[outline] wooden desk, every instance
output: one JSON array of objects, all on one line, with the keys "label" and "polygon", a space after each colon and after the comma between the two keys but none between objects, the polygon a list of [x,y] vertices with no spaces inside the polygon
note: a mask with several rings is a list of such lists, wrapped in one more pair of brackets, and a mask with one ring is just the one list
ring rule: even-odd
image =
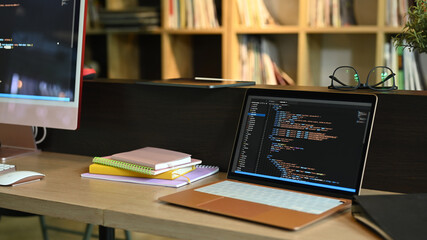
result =
[{"label": "wooden desk", "polygon": [[45,152],[38,155],[29,156],[15,159],[9,162],[16,165],[18,170],[32,170],[46,174],[46,178],[39,182],[25,184],[13,187],[0,187],[0,207],[23,211],[100,225],[106,227],[119,228],[184,239],[308,239],[379,239],[376,235],[355,221],[349,211],[335,215],[299,231],[294,232],[198,211],[162,203],[158,201],[158,197],[188,188],[204,184],[224,178],[225,174],[221,173],[179,189],[80,178],[80,174],[87,171],[91,161],[90,157],[52,153]]}]

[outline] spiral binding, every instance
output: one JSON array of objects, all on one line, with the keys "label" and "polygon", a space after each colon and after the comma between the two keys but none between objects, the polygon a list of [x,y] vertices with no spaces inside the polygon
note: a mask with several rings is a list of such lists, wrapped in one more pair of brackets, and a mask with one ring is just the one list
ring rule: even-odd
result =
[{"label": "spiral binding", "polygon": [[201,165],[197,165],[194,167],[199,168],[217,168],[217,166],[209,165],[205,165],[199,164]]},{"label": "spiral binding", "polygon": [[104,165],[111,166],[132,171],[150,175],[153,175],[153,171],[154,169],[149,167],[138,165],[130,163],[119,161],[111,159],[98,157],[94,157],[92,161],[95,163],[101,164]]}]

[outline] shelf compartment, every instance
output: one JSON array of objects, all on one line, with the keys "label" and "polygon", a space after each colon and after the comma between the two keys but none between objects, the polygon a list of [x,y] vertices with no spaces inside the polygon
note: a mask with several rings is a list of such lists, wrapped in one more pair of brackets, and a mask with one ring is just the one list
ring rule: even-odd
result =
[{"label": "shelf compartment", "polygon": [[108,78],[108,66],[107,62],[108,56],[107,52],[105,51],[106,47],[106,35],[92,35],[86,37],[85,46],[85,51],[84,62],[85,66],[91,67],[91,68],[95,69],[99,78]]},{"label": "shelf compartment", "polygon": [[121,79],[137,79],[160,78],[160,67],[161,63],[160,58],[160,35],[143,35],[132,33],[134,34],[112,34],[107,36],[107,51],[109,52],[108,61],[108,78]]},{"label": "shelf compartment", "polygon": [[[297,66],[298,58],[297,60],[298,42],[298,34],[282,34],[278,35],[274,34],[240,34],[239,38],[241,42],[241,37],[249,37],[244,40],[256,45],[266,43],[262,41],[267,41],[267,46],[270,46],[271,53],[270,57],[280,69],[286,73],[295,81],[297,81]],[[253,69],[245,68],[259,62],[256,57],[245,59],[249,61],[247,66],[243,68],[242,62],[238,61],[237,70],[235,74],[236,78],[247,81],[268,82],[267,79],[263,78],[260,72],[263,67],[260,66]],[[260,46],[256,46],[248,50],[248,55],[251,56],[258,56],[260,53],[253,49],[258,49],[259,51]],[[241,59],[239,52],[237,57],[240,61]],[[248,70],[253,72],[246,74]],[[251,51],[256,51],[256,52],[249,53]]]},{"label": "shelf compartment", "polygon": [[222,36],[218,34],[216,35],[206,35],[202,34],[198,35],[192,35],[182,34],[172,35],[168,34],[163,37],[163,50],[162,54],[163,60],[162,70],[163,70],[162,78],[166,79],[175,78],[189,78],[197,76],[204,77],[209,77],[222,78]]},{"label": "shelf compartment", "polygon": [[309,34],[308,37],[309,59],[307,68],[306,68],[309,74],[308,79],[308,84],[316,86],[330,86],[330,81],[329,77],[337,67],[345,65],[353,66],[358,72],[361,77],[361,81],[364,82],[368,73],[375,65],[376,41],[376,34],[325,34],[321,35],[313,34]]}]

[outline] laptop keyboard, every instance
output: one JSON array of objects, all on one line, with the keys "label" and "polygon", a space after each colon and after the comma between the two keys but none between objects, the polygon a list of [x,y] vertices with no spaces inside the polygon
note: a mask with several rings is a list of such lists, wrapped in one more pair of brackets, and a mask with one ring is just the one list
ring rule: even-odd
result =
[{"label": "laptop keyboard", "polygon": [[259,186],[236,182],[230,181],[224,181],[197,189],[195,191],[242,200],[262,204],[309,213],[314,214],[320,214],[343,203],[336,199],[327,198],[289,191],[285,190],[275,189]]}]

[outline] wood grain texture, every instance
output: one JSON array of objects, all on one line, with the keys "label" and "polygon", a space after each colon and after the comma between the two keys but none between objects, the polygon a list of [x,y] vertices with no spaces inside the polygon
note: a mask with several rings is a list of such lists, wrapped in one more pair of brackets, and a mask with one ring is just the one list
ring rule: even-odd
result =
[{"label": "wood grain texture", "polygon": [[[108,186],[98,189],[98,193],[90,190],[96,187],[96,183],[88,183],[86,179],[81,179],[80,173],[86,171],[91,159],[87,157],[66,155],[59,157],[55,154],[43,153],[43,157],[39,154],[9,160],[8,163],[16,165],[17,170],[27,170],[41,172],[47,176],[40,181],[29,183],[12,187],[4,187],[0,188],[0,207],[9,209],[22,211],[37,214],[63,218],[87,223],[98,224],[103,224],[103,209],[111,205],[106,201],[98,201],[104,197],[108,190]],[[122,198],[110,192],[112,201]]]},{"label": "wood grain texture", "polygon": [[13,187],[0,187],[0,207],[24,211],[110,227],[125,229],[184,239],[290,239],[378,239],[375,234],[356,222],[348,211],[331,216],[303,230],[294,232],[208,213],[175,206],[158,201],[159,197],[179,191],[224,179],[225,174],[221,173],[177,189],[163,187],[81,178],[79,174],[86,172],[91,158],[83,156],[43,152],[37,155],[18,158],[10,162],[22,170],[39,171],[47,175],[42,181]]}]

